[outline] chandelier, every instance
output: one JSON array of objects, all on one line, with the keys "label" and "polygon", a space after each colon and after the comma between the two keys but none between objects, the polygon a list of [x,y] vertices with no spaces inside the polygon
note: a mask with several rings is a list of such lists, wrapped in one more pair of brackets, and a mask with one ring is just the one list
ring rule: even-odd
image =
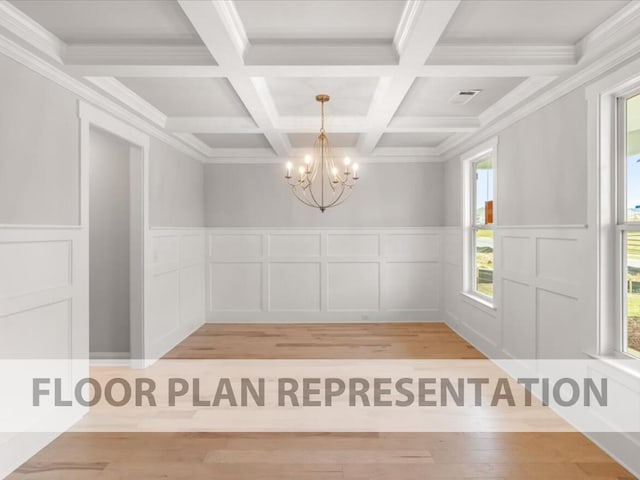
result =
[{"label": "chandelier", "polygon": [[298,169],[298,174],[295,179],[292,174],[293,163],[289,161],[286,165],[286,173],[285,177],[295,197],[309,207],[318,208],[322,213],[327,209],[341,204],[349,197],[359,177],[359,167],[357,163],[352,164],[349,157],[345,157],[341,169],[336,165],[330,144],[325,131],[325,117],[324,106],[330,99],[328,94],[318,94],[315,100],[321,103],[321,125],[320,132],[314,143],[312,155],[306,155],[303,162]]}]

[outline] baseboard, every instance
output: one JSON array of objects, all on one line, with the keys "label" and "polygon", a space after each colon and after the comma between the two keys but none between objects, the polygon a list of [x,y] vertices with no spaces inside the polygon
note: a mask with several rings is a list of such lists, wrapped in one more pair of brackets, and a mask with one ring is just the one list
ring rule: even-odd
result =
[{"label": "baseboard", "polygon": [[143,364],[147,366],[161,358],[172,349],[204,324],[204,322],[198,322],[186,325],[175,330],[156,342],[151,346],[150,350],[146,355],[146,360]]},{"label": "baseboard", "polygon": [[425,310],[423,311],[367,312],[294,312],[289,311],[275,312],[265,312],[261,311],[251,312],[226,312],[222,311],[210,312],[207,319],[207,323],[226,324],[243,323],[268,324],[321,323],[430,323],[443,321],[442,313],[438,310]]},{"label": "baseboard", "polygon": [[634,475],[636,478],[640,478],[640,458],[637,453],[640,452],[640,439],[636,440],[626,433],[591,433],[583,432],[583,434],[621,465]]}]

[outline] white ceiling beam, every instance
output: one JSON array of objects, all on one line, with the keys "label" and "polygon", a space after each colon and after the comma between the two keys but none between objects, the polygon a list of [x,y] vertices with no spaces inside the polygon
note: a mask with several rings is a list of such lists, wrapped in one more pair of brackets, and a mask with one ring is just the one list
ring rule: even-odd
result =
[{"label": "white ceiling beam", "polygon": [[245,55],[245,64],[250,65],[294,65],[298,66],[307,65],[396,65],[398,58],[397,53],[390,42],[384,41],[330,41],[283,41],[262,41],[258,43],[252,43],[248,48]]},{"label": "white ceiling beam", "polygon": [[141,44],[69,44],[64,55],[64,61],[66,65],[116,65],[183,66],[187,67],[194,66],[216,66],[215,62],[207,48],[201,45]]},{"label": "white ceiling beam", "polygon": [[[189,133],[252,134],[263,132],[252,119],[247,117],[168,117],[166,121],[166,127],[169,131],[177,133]],[[436,117],[397,117],[393,119],[385,130],[386,133],[419,133],[442,132],[469,132],[477,130],[482,124],[477,117]],[[277,118],[274,128],[287,133],[318,133],[320,127],[318,118],[314,116],[282,116]],[[368,125],[367,117],[361,116],[352,117],[330,117],[327,121],[327,130],[332,133],[362,133],[367,131]]]},{"label": "white ceiling beam", "polygon": [[77,65],[66,65],[61,68],[70,75],[77,77],[90,76],[110,76],[119,78],[138,77],[179,78],[221,78],[226,77],[227,73],[221,67],[213,65],[167,65],[159,64],[155,65],[129,64],[97,64]]},{"label": "white ceiling beam", "polygon": [[[76,77],[87,76],[109,76],[121,78],[133,77],[188,78],[226,78],[230,72],[222,66],[208,65],[122,64],[92,63],[84,65],[76,64],[62,66],[65,72]],[[558,76],[568,71],[573,66],[556,64],[507,64],[493,63],[491,64],[470,64],[466,65],[446,64],[431,64],[403,69],[406,73],[418,77],[517,77],[540,76]],[[398,65],[346,65],[342,66],[332,65],[309,65],[267,66],[248,66],[244,69],[246,76],[268,78],[286,77],[295,78],[308,78],[331,77],[335,78],[362,77],[390,77],[399,70]]]},{"label": "white ceiling beam", "polygon": [[215,2],[211,0],[179,0],[180,5],[217,63],[227,71],[229,81],[256,123],[262,130],[277,155],[287,156],[291,148],[287,137],[274,127],[273,114],[270,110],[268,98],[260,98],[256,85],[245,71],[243,58],[248,44],[247,38],[232,1]]},{"label": "white ceiling beam", "polygon": [[577,64],[575,45],[510,45],[462,44],[442,44],[435,46],[427,61],[428,65],[560,65],[572,66]]},{"label": "white ceiling beam", "polygon": [[21,41],[30,45],[57,63],[62,65],[65,52],[67,47],[65,43],[10,3],[5,0],[0,0],[0,28],[12,34]]},{"label": "white ceiling beam", "polygon": [[165,127],[167,119],[166,115],[113,77],[87,77],[86,79],[93,84],[98,87],[111,96],[121,101],[125,105],[155,124],[163,128]]},{"label": "white ceiling beam", "polygon": [[[277,121],[277,128],[289,133],[319,133],[320,127],[320,120],[318,116],[280,116]],[[358,133],[366,131],[367,125],[367,118],[363,116],[332,116],[326,119],[326,128],[329,133]]]},{"label": "white ceiling beam", "polygon": [[[381,78],[369,111],[369,129],[367,133],[361,136],[358,145],[358,150],[364,154],[370,154],[374,149],[396,111],[408,92],[416,77],[414,73],[404,70],[407,68],[423,66],[455,12],[460,1],[430,0],[418,3],[413,7],[407,6],[395,37],[396,45],[400,54],[398,71],[390,78]],[[411,7],[411,13],[406,12]],[[410,16],[405,22],[405,16]]]}]

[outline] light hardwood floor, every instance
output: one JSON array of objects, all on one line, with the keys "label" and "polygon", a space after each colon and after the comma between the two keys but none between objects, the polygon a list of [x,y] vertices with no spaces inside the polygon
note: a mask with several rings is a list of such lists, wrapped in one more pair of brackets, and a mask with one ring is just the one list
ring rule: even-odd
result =
[{"label": "light hardwood floor", "polygon": [[[374,479],[433,479],[616,480],[635,478],[580,433],[305,433],[226,433],[135,433],[71,434],[63,435],[17,470],[9,479],[102,479],[240,479],[245,480],[289,479],[293,480]],[[338,325],[205,325],[168,354],[166,358],[215,358],[226,359],[249,358],[402,358],[439,359],[484,358],[481,354],[443,324],[342,324]]]}]

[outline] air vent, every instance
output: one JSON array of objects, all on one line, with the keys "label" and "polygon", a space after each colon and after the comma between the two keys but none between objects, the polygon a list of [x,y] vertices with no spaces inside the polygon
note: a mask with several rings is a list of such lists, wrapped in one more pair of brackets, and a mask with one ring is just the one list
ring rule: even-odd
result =
[{"label": "air vent", "polygon": [[449,102],[452,104],[458,104],[456,105],[466,104],[479,94],[482,91],[478,89],[470,89],[468,90],[461,90],[457,92],[454,96],[450,98]]}]

